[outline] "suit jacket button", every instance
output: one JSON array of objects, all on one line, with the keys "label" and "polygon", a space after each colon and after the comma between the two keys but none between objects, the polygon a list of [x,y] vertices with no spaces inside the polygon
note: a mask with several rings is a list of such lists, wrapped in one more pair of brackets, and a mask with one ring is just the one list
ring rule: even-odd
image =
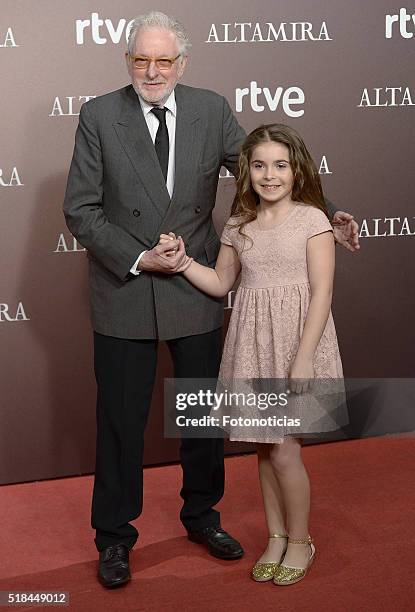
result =
[{"label": "suit jacket button", "polygon": [[200,213],[201,209],[200,205],[199,207],[198,205],[195,209],[195,213]]},{"label": "suit jacket button", "polygon": [[133,215],[136,217],[140,216],[140,211],[138,209],[134,209],[133,211]]}]

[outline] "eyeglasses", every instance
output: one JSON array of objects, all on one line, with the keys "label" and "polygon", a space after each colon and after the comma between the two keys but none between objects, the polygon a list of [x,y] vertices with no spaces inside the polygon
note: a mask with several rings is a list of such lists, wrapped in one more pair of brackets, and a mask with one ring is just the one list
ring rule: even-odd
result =
[{"label": "eyeglasses", "polygon": [[149,67],[150,63],[154,61],[155,65],[159,70],[164,71],[170,70],[175,62],[180,56],[182,54],[178,54],[176,57],[172,58],[163,57],[161,58],[151,58],[143,56],[138,56],[134,57],[130,55],[134,68],[141,70],[147,69]]}]

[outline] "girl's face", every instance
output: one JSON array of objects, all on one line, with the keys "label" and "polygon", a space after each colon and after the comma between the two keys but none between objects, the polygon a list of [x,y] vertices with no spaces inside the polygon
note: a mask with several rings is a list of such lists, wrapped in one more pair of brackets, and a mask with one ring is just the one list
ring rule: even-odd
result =
[{"label": "girl's face", "polygon": [[269,205],[274,204],[282,200],[291,201],[291,196],[294,180],[293,174],[289,160],[289,152],[288,147],[283,144],[274,142],[267,142],[257,146],[253,149],[250,164],[250,175],[252,187],[259,196],[261,201]]}]

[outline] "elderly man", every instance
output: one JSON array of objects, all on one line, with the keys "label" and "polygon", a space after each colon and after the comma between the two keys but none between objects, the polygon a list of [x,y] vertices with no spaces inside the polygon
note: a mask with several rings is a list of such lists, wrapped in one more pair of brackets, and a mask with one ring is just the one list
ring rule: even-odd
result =
[{"label": "elderly man", "polygon": [[[204,264],[214,265],[220,244],[211,219],[221,165],[234,174],[240,145],[245,135],[224,98],[216,93],[177,84],[184,72],[190,45],[181,24],[163,14],[155,12],[135,18],[130,33],[126,58],[131,85],[88,102],[81,109],[64,207],[69,230],[88,251],[97,397],[97,445],[92,520],[99,557],[98,579],[106,588],[122,585],[130,579],[128,556],[139,535],[130,522],[141,514],[143,437],[154,384],[158,341],[165,340],[172,356],[175,377],[215,378],[220,365],[223,303],[198,291],[179,274],[185,261],[181,250],[171,256],[179,241],[158,246],[159,234],[172,230],[185,239],[187,253]],[[181,520],[191,541],[205,545],[211,554],[222,559],[236,559],[244,555],[240,544],[221,528],[219,512],[214,508],[224,493],[223,439],[182,439],[180,453],[183,475]],[[357,245],[355,225],[349,214],[336,212],[341,226],[336,236],[351,250]]]}]

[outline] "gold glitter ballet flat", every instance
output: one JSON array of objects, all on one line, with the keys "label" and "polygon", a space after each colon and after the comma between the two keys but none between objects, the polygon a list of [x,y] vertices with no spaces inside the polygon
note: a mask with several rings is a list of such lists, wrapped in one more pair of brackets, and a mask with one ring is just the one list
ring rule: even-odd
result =
[{"label": "gold glitter ballet flat", "polygon": [[305,576],[314,559],[316,551],[312,539],[309,535],[308,538],[303,540],[296,540],[288,539],[288,543],[297,544],[309,545],[311,551],[309,560],[306,567],[302,568],[287,566],[282,563],[279,566],[273,577],[274,584],[281,586],[293,584],[302,580]]},{"label": "gold glitter ballet flat", "polygon": [[[275,574],[278,569],[286,551],[287,545],[286,545],[284,550],[279,561],[277,562],[257,562],[253,568],[251,574],[252,579],[258,582],[265,582],[273,579]],[[278,534],[274,534],[268,537],[273,538],[283,538],[287,539],[289,537],[286,535]]]}]

